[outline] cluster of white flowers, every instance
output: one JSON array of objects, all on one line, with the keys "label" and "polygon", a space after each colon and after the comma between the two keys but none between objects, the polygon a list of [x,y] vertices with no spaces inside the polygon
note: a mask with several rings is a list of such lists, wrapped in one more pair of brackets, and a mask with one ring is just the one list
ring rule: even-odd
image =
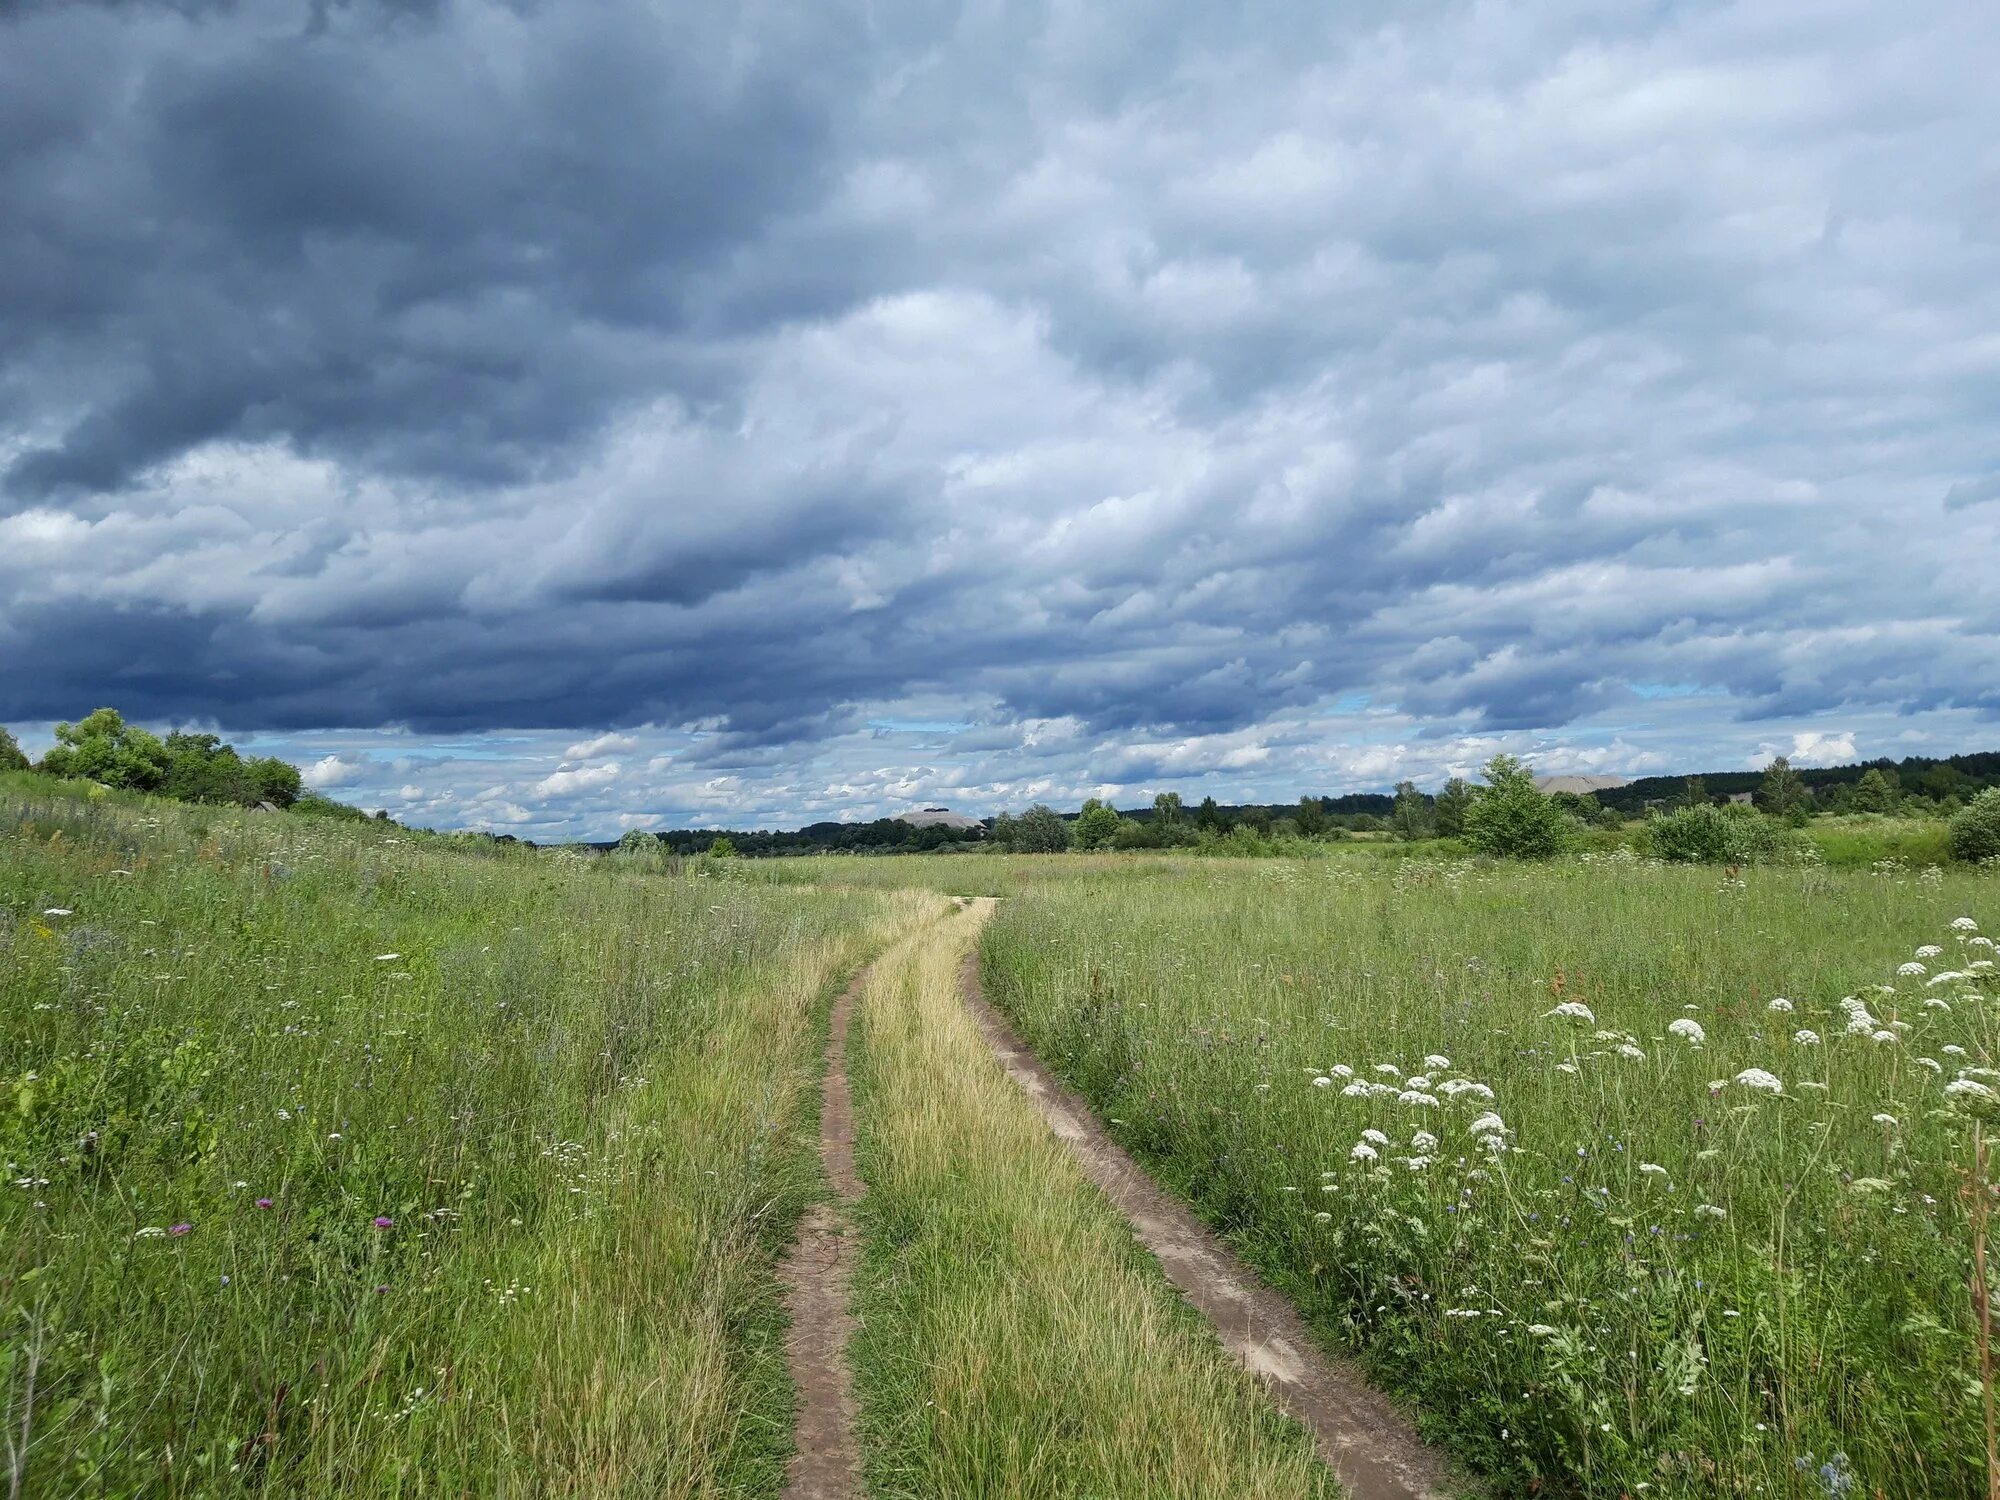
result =
[{"label": "cluster of white flowers", "polygon": [[1549,1017],[1571,1020],[1586,1024],[1594,1024],[1596,1018],[1590,1008],[1581,1002],[1575,1001],[1566,1001],[1558,1004],[1545,1014]]},{"label": "cluster of white flowers", "polygon": [[1803,1046],[1815,1046],[1820,1045],[1821,1041],[1819,1034],[1810,1029],[1800,1029],[1794,1033],[1792,1039],[1794,1043]]},{"label": "cluster of white flowers", "polygon": [[1701,1046],[1706,1040],[1706,1032],[1698,1022],[1690,1018],[1681,1017],[1668,1024],[1667,1030],[1668,1034],[1683,1038],[1692,1046]]},{"label": "cluster of white flowers", "polygon": [[1736,1083],[1741,1086],[1773,1094],[1782,1094],[1783,1085],[1780,1079],[1764,1069],[1752,1067],[1740,1071],[1735,1078]]},{"label": "cluster of white flowers", "polygon": [[1767,1011],[1778,1014],[1789,1014],[1795,1009],[1792,1001],[1783,997],[1776,997],[1767,1003]]},{"label": "cluster of white flowers", "polygon": [[1869,1011],[1865,1003],[1856,996],[1849,995],[1840,1001],[1840,1007],[1847,1017],[1847,1033],[1855,1035],[1867,1035],[1877,1029],[1878,1023]]}]

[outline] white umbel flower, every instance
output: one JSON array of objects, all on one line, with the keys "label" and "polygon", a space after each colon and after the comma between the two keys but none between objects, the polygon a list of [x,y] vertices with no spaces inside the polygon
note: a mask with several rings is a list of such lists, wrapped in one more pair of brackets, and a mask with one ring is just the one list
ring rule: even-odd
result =
[{"label": "white umbel flower", "polygon": [[1571,1020],[1586,1024],[1594,1024],[1596,1018],[1590,1008],[1581,1002],[1575,1001],[1565,1001],[1557,1005],[1545,1014],[1549,1017]]},{"label": "white umbel flower", "polygon": [[1803,1046],[1816,1046],[1820,1044],[1821,1038],[1817,1033],[1809,1029],[1801,1029],[1792,1034],[1794,1043]]},{"label": "white umbel flower", "polygon": [[1794,1009],[1793,1002],[1785,997],[1776,997],[1767,1003],[1767,1011],[1778,1014],[1784,1014],[1791,1013]]},{"label": "white umbel flower", "polygon": [[1744,1069],[1735,1076],[1735,1083],[1744,1087],[1773,1094],[1782,1094],[1783,1085],[1780,1079],[1768,1071],[1755,1067]]},{"label": "white umbel flower", "polygon": [[1690,1018],[1682,1017],[1675,1020],[1668,1025],[1667,1030],[1668,1034],[1682,1037],[1692,1046],[1701,1046],[1706,1040],[1705,1031],[1698,1022]]}]

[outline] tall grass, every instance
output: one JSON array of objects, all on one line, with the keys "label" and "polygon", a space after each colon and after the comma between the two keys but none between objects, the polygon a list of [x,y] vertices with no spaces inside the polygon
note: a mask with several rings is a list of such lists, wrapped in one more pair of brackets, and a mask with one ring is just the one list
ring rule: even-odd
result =
[{"label": "tall grass", "polygon": [[1003,1074],[966,1011],[956,986],[960,962],[976,935],[973,917],[959,917],[892,951],[874,970],[856,1020],[865,1245],[856,1357],[871,1480],[881,1496],[1109,1497],[1235,1497],[1331,1494],[1332,1478],[1314,1461],[1306,1434],[1281,1418],[1135,1247],[1129,1229],[1050,1134],[1038,1111]]},{"label": "tall grass", "polygon": [[2000,884],[1988,874],[1753,870],[1739,878],[1611,860],[1546,868],[1219,866],[1025,891],[1004,908],[985,945],[991,992],[1040,1052],[1090,1096],[1128,1144],[1288,1288],[1326,1337],[1364,1351],[1382,1381],[1418,1401],[1434,1432],[1511,1490],[1590,1495],[1972,1496],[1987,1493],[1984,1395],[1971,1297],[1973,1152],[1975,1085],[1999,1085],[1992,954],[1952,920],[2000,926]]},{"label": "tall grass", "polygon": [[831,985],[916,912],[908,898],[763,890],[622,874],[597,861],[521,851],[484,857],[377,828],[26,791],[0,789],[0,1125],[10,1185],[0,1200],[0,1383],[10,1476],[23,1494],[623,1495],[775,1493],[791,1425],[770,1256],[821,1179],[806,1137],[816,1093],[815,1014]]}]

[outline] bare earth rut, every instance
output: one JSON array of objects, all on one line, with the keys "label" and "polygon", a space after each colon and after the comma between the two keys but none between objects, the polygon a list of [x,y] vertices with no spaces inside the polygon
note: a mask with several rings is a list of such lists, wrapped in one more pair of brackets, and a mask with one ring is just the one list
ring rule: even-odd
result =
[{"label": "bare earth rut", "polygon": [[1156,1256],[1169,1279],[1215,1327],[1230,1355],[1268,1385],[1285,1411],[1311,1430],[1319,1453],[1354,1500],[1441,1500],[1457,1488],[1448,1465],[1354,1368],[1321,1352],[1288,1300],[1265,1286],[1187,1207],[1160,1188],[1105,1132],[1086,1102],[1058,1082],[982,995],[975,946],[961,969],[965,1000],[982,1033],[1009,1075],[1037,1103],[1054,1134],[1069,1146],[1087,1175],[1126,1217],[1139,1241]]},{"label": "bare earth rut", "polygon": [[849,1306],[857,1249],[844,1208],[858,1201],[865,1190],[854,1169],[854,1124],[845,1053],[852,1014],[869,972],[865,968],[836,1000],[831,1013],[825,1056],[820,1148],[825,1169],[839,1202],[812,1207],[780,1269],[790,1321],[786,1347],[788,1368],[801,1402],[795,1432],[796,1449],[787,1471],[783,1500],[856,1500],[865,1494],[856,1429],[858,1409],[846,1350],[855,1324]]}]

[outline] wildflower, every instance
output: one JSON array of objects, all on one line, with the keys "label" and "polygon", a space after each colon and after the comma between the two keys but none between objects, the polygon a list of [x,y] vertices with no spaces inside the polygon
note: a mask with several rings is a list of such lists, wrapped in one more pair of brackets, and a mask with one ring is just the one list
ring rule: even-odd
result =
[{"label": "wildflower", "polygon": [[1900,965],[1896,971],[1898,975],[1908,977],[1921,976],[1927,973],[1926,967],[1922,962],[1910,961]]},{"label": "wildflower", "polygon": [[386,962],[395,961],[403,957],[398,953],[392,952],[376,955],[374,961],[379,963]]},{"label": "wildflower", "polygon": [[147,1226],[140,1229],[135,1232],[134,1238],[156,1237],[165,1235],[166,1230],[157,1226]]},{"label": "wildflower", "polygon": [[1898,1126],[1898,1120],[1891,1114],[1878,1112],[1871,1117],[1874,1123],[1893,1128]]},{"label": "wildflower", "polygon": [[1640,1165],[1639,1170],[1642,1175],[1654,1175],[1665,1177],[1669,1175],[1666,1168],[1657,1164],[1643,1161]]},{"label": "wildflower", "polygon": [[1370,1128],[1364,1130],[1361,1134],[1361,1139],[1372,1143],[1378,1146],[1385,1146],[1390,1144],[1389,1137],[1378,1129]]},{"label": "wildflower", "polygon": [[1966,1049],[1956,1044],[1946,1044],[1942,1049],[1947,1055],[1958,1056],[1966,1056]]},{"label": "wildflower", "polygon": [[73,908],[51,907],[43,910],[42,915],[51,918],[63,918],[73,915]]},{"label": "wildflower", "polygon": [[1628,1042],[1620,1045],[1617,1049],[1620,1055],[1630,1059],[1643,1060],[1645,1056],[1644,1051],[1635,1044]]},{"label": "wildflower", "polygon": [[1702,1204],[1697,1206],[1694,1212],[1699,1216],[1711,1217],[1717,1219],[1726,1218],[1726,1210],[1711,1204]]},{"label": "wildflower", "polygon": [[1682,1037],[1692,1046],[1701,1046],[1706,1040],[1705,1031],[1699,1023],[1691,1018],[1681,1017],[1668,1024],[1667,1030],[1668,1034]]},{"label": "wildflower", "polygon": [[1926,1068],[1934,1073],[1942,1073],[1941,1064],[1935,1059],[1925,1056],[1921,1056],[1915,1059],[1918,1065]]},{"label": "wildflower", "polygon": [[1333,1076],[1343,1079],[1353,1078],[1353,1070],[1350,1066],[1343,1064],[1337,1064],[1328,1070]]},{"label": "wildflower", "polygon": [[386,1229],[393,1226],[394,1220],[390,1216],[378,1215],[372,1221],[375,1228]]},{"label": "wildflower", "polygon": [[1735,1082],[1741,1086],[1774,1094],[1782,1094],[1783,1087],[1782,1082],[1774,1075],[1765,1070],[1753,1067],[1744,1069],[1736,1075]]},{"label": "wildflower", "polygon": [[1426,1068],[1433,1070],[1441,1070],[1450,1068],[1450,1058],[1437,1054],[1430,1054],[1425,1057],[1424,1062]]},{"label": "wildflower", "polygon": [[1934,959],[1942,955],[1943,950],[1940,946],[1933,944],[1926,944],[1916,949],[1916,958],[1924,960]]},{"label": "wildflower", "polygon": [[1887,1045],[1894,1045],[1899,1039],[1895,1031],[1886,1029],[1873,1032],[1870,1039],[1878,1044]]},{"label": "wildflower", "polygon": [[1557,1064],[1557,1071],[1571,1075],[1579,1074],[1580,1070],[1576,1063],[1567,1060]]},{"label": "wildflower", "polygon": [[1979,925],[1969,916],[1962,916],[1954,919],[1949,925],[1952,931],[1963,933],[1976,933]]},{"label": "wildflower", "polygon": [[1407,1106],[1420,1107],[1437,1107],[1438,1101],[1434,1096],[1414,1090],[1405,1090],[1398,1094],[1398,1102]]},{"label": "wildflower", "polygon": [[1317,1088],[1325,1088],[1330,1086],[1332,1082],[1332,1078],[1322,1075],[1315,1077],[1312,1081],[1312,1085]]},{"label": "wildflower", "polygon": [[1549,1017],[1572,1020],[1587,1024],[1594,1024],[1596,1018],[1588,1006],[1578,1001],[1566,1001],[1557,1005],[1544,1014]]},{"label": "wildflower", "polygon": [[1411,1136],[1411,1147],[1420,1152],[1429,1152],[1435,1150],[1439,1143],[1437,1137],[1427,1131],[1419,1130]]},{"label": "wildflower", "polygon": [[1401,1070],[1393,1064],[1387,1063],[1374,1064],[1373,1072],[1392,1077],[1401,1077]]},{"label": "wildflower", "polygon": [[184,1236],[192,1231],[194,1224],[184,1222],[171,1225],[167,1231],[168,1235],[177,1237]]},{"label": "wildflower", "polygon": [[1354,1082],[1345,1086],[1341,1091],[1343,1097],[1352,1097],[1365,1098],[1370,1097],[1372,1091],[1370,1085],[1365,1082]]},{"label": "wildflower", "polygon": [[1820,1044],[1821,1038],[1817,1033],[1809,1029],[1800,1029],[1794,1033],[1792,1039],[1795,1044],[1806,1046],[1815,1046]]},{"label": "wildflower", "polygon": [[1314,1222],[1318,1224],[1326,1224],[1331,1222],[1332,1216],[1331,1212],[1321,1211],[1314,1214]]},{"label": "wildflower", "polygon": [[255,1207],[261,1210],[268,1210],[274,1206],[274,1200],[267,1197],[261,1197],[255,1200]]},{"label": "wildflower", "polygon": [[1468,1128],[1468,1133],[1475,1136],[1496,1133],[1505,1133],[1508,1129],[1499,1113],[1492,1111],[1487,1111],[1475,1119]]},{"label": "wildflower", "polygon": [[1990,1086],[1973,1079],[1962,1078],[1945,1085],[1943,1093],[1948,1097],[1970,1104],[1985,1104],[2000,1101],[2000,1096]]},{"label": "wildflower", "polygon": [[1374,1161],[1378,1159],[1378,1152],[1374,1147],[1364,1142],[1355,1144],[1350,1153],[1350,1159],[1357,1161]]},{"label": "wildflower", "polygon": [[1774,997],[1766,1006],[1767,1011],[1780,1014],[1791,1013],[1794,1009],[1793,1003],[1789,999],[1782,997]]}]

